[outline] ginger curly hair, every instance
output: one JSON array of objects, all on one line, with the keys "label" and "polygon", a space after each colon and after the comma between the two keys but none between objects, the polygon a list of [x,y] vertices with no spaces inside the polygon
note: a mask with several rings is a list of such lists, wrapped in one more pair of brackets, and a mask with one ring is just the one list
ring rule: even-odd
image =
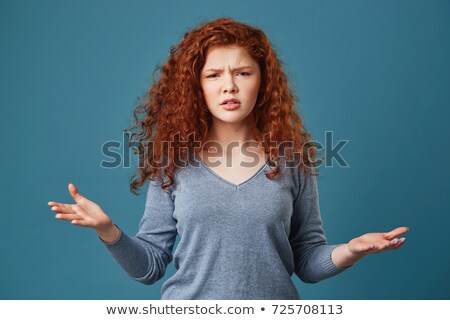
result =
[{"label": "ginger curly hair", "polygon": [[[311,147],[311,138],[304,126],[302,120],[295,111],[295,104],[298,100],[288,84],[288,80],[273,48],[264,32],[257,28],[235,21],[227,16],[211,21],[203,22],[195,28],[187,31],[179,44],[171,47],[169,57],[165,65],[156,67],[153,73],[153,82],[141,103],[133,111],[134,125],[124,131],[133,133],[128,136],[131,147],[139,157],[139,171],[131,177],[130,191],[136,194],[146,180],[160,180],[163,190],[167,190],[174,182],[173,176],[175,168],[181,163],[187,163],[190,154],[200,152],[197,147],[205,145],[213,121],[205,101],[200,83],[200,73],[205,63],[208,51],[213,48],[231,46],[240,46],[246,48],[253,59],[258,62],[261,72],[261,84],[256,103],[251,115],[253,120],[252,131],[256,141],[260,142],[269,158],[270,172],[266,173],[266,178],[273,179],[280,175],[280,166],[276,163],[280,158],[280,154],[287,155],[288,159],[293,159],[293,145],[298,162],[306,174],[313,174],[306,169],[316,167],[316,149]],[[292,143],[286,147],[286,141]],[[169,179],[164,183],[164,177]],[[168,143],[171,147],[166,149]]]}]

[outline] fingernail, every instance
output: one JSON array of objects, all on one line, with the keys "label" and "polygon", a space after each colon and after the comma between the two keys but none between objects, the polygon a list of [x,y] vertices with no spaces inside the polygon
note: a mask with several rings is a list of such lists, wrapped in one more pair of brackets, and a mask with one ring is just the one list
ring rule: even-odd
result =
[{"label": "fingernail", "polygon": [[406,238],[403,238],[400,240],[402,244],[403,243],[406,241]]},{"label": "fingernail", "polygon": [[398,240],[399,241],[397,238],[394,242],[395,245],[398,244]]},{"label": "fingernail", "polygon": [[386,248],[389,247],[390,244],[388,242],[385,246]]}]

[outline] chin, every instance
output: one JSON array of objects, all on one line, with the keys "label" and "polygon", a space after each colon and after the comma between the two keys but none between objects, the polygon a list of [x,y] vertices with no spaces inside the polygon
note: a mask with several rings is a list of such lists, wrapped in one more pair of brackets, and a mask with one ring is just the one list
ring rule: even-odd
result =
[{"label": "chin", "polygon": [[218,121],[230,124],[236,123],[237,124],[243,122],[241,121],[246,121],[249,115],[244,115],[236,113],[233,114],[225,115],[222,114],[217,117],[218,116],[213,116],[213,120],[216,121]]}]

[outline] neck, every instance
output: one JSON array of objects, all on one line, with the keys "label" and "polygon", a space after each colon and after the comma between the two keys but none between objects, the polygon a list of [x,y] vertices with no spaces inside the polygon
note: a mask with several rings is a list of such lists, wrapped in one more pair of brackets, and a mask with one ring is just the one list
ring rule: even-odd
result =
[{"label": "neck", "polygon": [[212,124],[208,140],[209,141],[209,147],[213,146],[217,143],[220,144],[224,155],[227,154],[241,154],[243,147],[255,147],[256,142],[251,131],[251,126],[247,123],[241,123],[241,124],[221,122],[216,121]]}]

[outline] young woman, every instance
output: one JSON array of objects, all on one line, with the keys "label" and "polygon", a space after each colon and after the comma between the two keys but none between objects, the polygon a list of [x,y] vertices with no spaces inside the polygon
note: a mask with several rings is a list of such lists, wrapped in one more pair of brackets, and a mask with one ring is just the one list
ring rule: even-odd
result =
[{"label": "young woman", "polygon": [[[315,151],[310,144],[311,139],[294,109],[295,101],[281,64],[263,31],[226,17],[202,24],[186,33],[180,44],[171,48],[170,55],[159,76],[149,89],[148,98],[134,112],[136,122],[130,139],[137,138],[140,161],[138,178],[133,177],[130,188],[134,192],[148,180],[145,210],[136,237],[129,236],[111,221],[110,217],[95,203],[80,194],[72,183],[68,189],[76,204],[49,203],[57,218],[71,222],[75,225],[94,229],[112,256],[131,278],[150,285],[163,277],[168,264],[173,260],[177,272],[162,285],[161,299],[300,299],[299,294],[291,278],[294,272],[304,282],[314,283],[340,273],[368,254],[401,248],[405,238],[398,238],[409,229],[401,227],[386,233],[369,233],[353,239],[346,244],[329,245],[324,234],[319,210]],[[176,250],[172,252],[177,233],[181,238]]]}]

